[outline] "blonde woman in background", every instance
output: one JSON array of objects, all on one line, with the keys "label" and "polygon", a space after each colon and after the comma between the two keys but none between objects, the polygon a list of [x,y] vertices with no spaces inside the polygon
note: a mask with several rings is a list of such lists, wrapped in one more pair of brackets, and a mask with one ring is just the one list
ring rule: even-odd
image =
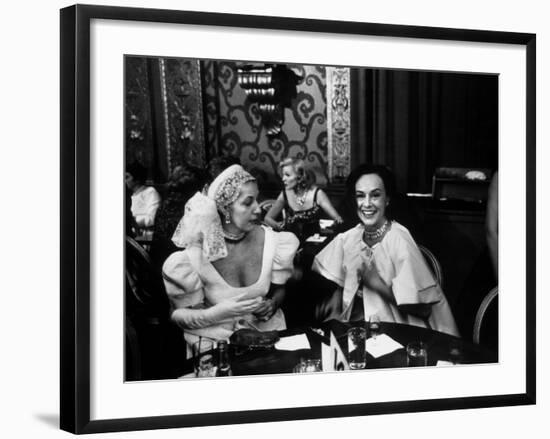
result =
[{"label": "blonde woman in background", "polygon": [[[293,232],[301,242],[319,231],[319,220],[325,215],[339,224],[343,221],[324,191],[312,183],[311,173],[307,171],[303,160],[299,159],[287,158],[278,165],[284,188],[266,215],[264,221],[276,230],[283,230]],[[284,221],[277,221],[277,219],[284,210]]]}]

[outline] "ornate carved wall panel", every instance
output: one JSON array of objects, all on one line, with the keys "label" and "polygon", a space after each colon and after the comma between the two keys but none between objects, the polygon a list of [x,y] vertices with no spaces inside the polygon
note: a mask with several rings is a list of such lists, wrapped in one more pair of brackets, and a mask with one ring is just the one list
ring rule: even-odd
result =
[{"label": "ornate carved wall panel", "polygon": [[219,153],[236,155],[242,163],[259,177],[260,183],[273,187],[281,185],[277,173],[277,164],[284,158],[291,156],[303,158],[316,176],[318,185],[326,185],[329,179],[327,121],[327,85],[325,68],[320,66],[288,65],[300,78],[296,87],[297,94],[285,111],[284,123],[281,132],[274,136],[268,136],[256,105],[249,102],[244,91],[238,84],[237,63],[225,61],[202,61],[178,58],[130,58],[127,67],[127,127],[126,131],[128,158],[139,160],[147,166],[155,160],[169,170],[182,163],[204,166],[209,158]]},{"label": "ornate carved wall panel", "polygon": [[343,181],[350,172],[351,141],[350,106],[350,69],[339,67],[327,67],[327,98],[329,103],[327,110],[327,122],[329,135],[328,140],[328,170],[331,181],[336,180]]},{"label": "ornate carved wall panel", "polygon": [[[216,61],[215,66],[208,66],[213,71],[217,70],[217,85],[214,83],[216,76],[212,73],[212,81],[205,79],[205,90],[207,106],[207,117],[210,124],[210,117],[214,118],[214,101],[218,106],[220,136],[218,142],[220,152],[238,156],[243,164],[257,174],[261,183],[271,186],[280,184],[276,173],[278,162],[287,156],[297,156],[303,158],[316,175],[317,182],[322,185],[326,184],[328,179],[327,154],[326,95],[326,77],[324,67],[295,65],[288,66],[302,78],[297,85],[297,97],[293,100],[291,108],[285,108],[285,120],[281,132],[274,136],[268,136],[262,124],[257,105],[249,103],[243,89],[238,85],[237,70],[237,62]],[[215,144],[209,140],[209,144]]]},{"label": "ornate carved wall panel", "polygon": [[130,163],[134,161],[138,161],[148,167],[151,165],[153,152],[151,148],[152,140],[151,115],[149,81],[146,58],[131,57],[127,57],[125,73],[126,89],[125,112],[125,144],[126,162]]},{"label": "ornate carved wall panel", "polygon": [[169,170],[176,166],[185,163],[197,166],[204,166],[206,162],[204,135],[204,127],[201,85],[200,65],[198,60],[178,58],[159,59],[161,73],[163,106],[165,122],[165,133]]},{"label": "ornate carved wall panel", "polygon": [[220,149],[219,142],[220,124],[219,101],[218,76],[218,63],[212,60],[206,60],[201,62],[202,81],[203,91],[203,110],[205,117],[205,140],[207,157],[210,158],[216,156]]}]

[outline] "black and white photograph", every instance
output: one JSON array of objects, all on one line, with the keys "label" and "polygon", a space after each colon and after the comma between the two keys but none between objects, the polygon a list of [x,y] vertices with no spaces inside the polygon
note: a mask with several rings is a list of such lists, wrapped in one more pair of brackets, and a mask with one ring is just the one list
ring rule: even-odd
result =
[{"label": "black and white photograph", "polygon": [[351,424],[367,414],[376,424],[381,414],[419,419],[430,411],[449,418],[456,409],[470,416],[482,409],[536,404],[536,296],[537,292],[536,171],[536,34],[524,29],[496,26],[422,26],[423,20],[342,20],[330,14],[249,15],[230,12],[75,5],[60,10],[60,179],[60,429],[76,434],[223,425],[304,422]]},{"label": "black and white photograph", "polygon": [[125,195],[125,379],[129,381],[345,371],[382,368],[445,367],[498,362],[498,142],[499,77],[495,74],[278,63],[274,62],[134,56],[124,56],[124,101]]},{"label": "black and white photograph", "polygon": [[101,438],[207,439],[374,438],[440,439],[544,437],[550,411],[548,292],[550,288],[550,197],[550,111],[550,27],[545,2],[402,0],[383,1],[133,0],[41,1],[7,2],[2,21],[2,232],[1,399],[3,411],[0,437],[54,439],[83,434]]}]

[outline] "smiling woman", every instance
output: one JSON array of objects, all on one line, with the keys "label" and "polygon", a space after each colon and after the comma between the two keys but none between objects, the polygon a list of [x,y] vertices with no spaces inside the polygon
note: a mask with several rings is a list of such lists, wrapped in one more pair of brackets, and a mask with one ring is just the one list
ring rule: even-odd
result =
[{"label": "smiling woman", "polygon": [[255,179],[239,165],[232,165],[220,174],[210,185],[207,196],[198,193],[187,203],[184,216],[174,235],[174,243],[185,250],[174,253],[168,258],[163,267],[163,277],[172,308],[171,319],[183,329],[188,348],[201,337],[217,341],[229,339],[233,332],[241,328],[252,328],[264,331],[286,329],[285,317],[280,307],[285,295],[285,284],[293,272],[293,259],[299,243],[293,234],[285,232],[278,233],[258,225],[260,210],[257,200],[258,188]]},{"label": "smiling woman", "polygon": [[351,173],[347,183],[349,194],[353,194],[360,223],[353,228],[339,235],[315,257],[313,269],[337,285],[336,292],[324,306],[324,319],[335,318],[345,321],[363,319],[376,315],[383,321],[394,322],[427,327],[458,336],[458,330],[445,295],[433,277],[417,245],[407,229],[397,222],[388,219],[387,212],[393,192],[393,175],[386,167],[374,165],[361,165]]}]

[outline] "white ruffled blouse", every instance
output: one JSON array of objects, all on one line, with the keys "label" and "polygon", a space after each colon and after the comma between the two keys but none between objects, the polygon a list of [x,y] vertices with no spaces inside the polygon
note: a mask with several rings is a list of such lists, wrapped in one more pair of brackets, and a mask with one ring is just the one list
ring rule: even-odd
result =
[{"label": "white ruffled blouse", "polygon": [[[163,276],[167,293],[174,310],[185,308],[206,311],[218,303],[236,296],[244,295],[245,298],[263,297],[268,293],[271,284],[284,285],[293,273],[293,262],[299,243],[298,239],[290,232],[276,232],[264,226],[265,234],[261,272],[257,282],[245,287],[234,287],[228,284],[215,268],[204,256],[200,247],[194,246],[172,254],[165,262],[163,268]],[[287,329],[283,311],[279,309],[268,321],[259,321],[251,314],[230,318],[223,318],[211,313],[203,316],[199,313],[189,321],[184,331],[185,340],[190,344],[197,340],[199,336],[206,337],[216,340],[228,339],[235,330],[247,326],[246,322],[263,331]]]},{"label": "white ruffled blouse", "polygon": [[369,246],[362,240],[363,228],[361,224],[337,236],[315,257],[312,269],[316,271],[342,288],[343,307],[340,319],[344,321],[349,320],[354,298],[359,289],[362,295],[365,319],[375,314],[383,321],[409,324],[419,326],[427,326],[423,319],[406,313],[399,309],[399,305],[430,304],[432,312],[427,321],[432,329],[458,336],[458,330],[449,305],[441,288],[436,282],[413,238],[405,227],[394,221],[390,229],[381,241],[371,248],[375,265],[380,275],[387,285],[391,286],[396,304],[388,302],[383,296],[359,283],[358,271],[361,264],[360,253],[365,253]]}]

